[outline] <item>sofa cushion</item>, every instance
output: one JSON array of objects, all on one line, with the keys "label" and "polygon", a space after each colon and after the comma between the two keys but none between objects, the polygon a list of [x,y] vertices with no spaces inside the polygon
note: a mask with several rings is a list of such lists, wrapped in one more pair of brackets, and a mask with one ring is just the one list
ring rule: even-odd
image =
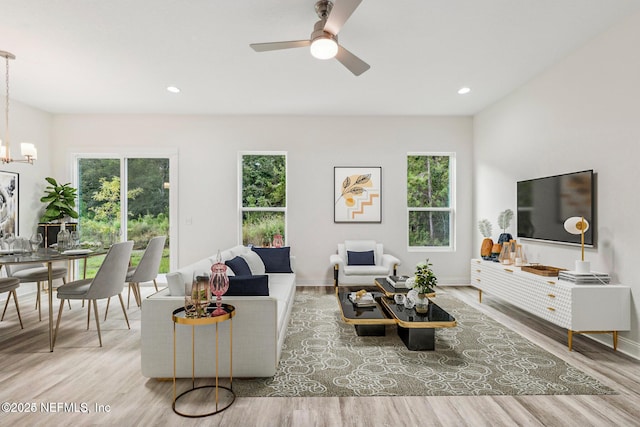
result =
[{"label": "sofa cushion", "polygon": [[193,273],[197,271],[200,272],[209,272],[212,264],[210,259],[206,258],[174,272],[168,273],[166,275],[167,284],[171,295],[174,296],[184,296],[186,284],[191,284],[193,279]]},{"label": "sofa cushion", "polygon": [[246,246],[241,245],[237,245],[229,249],[233,255],[234,256],[239,256],[249,251],[250,249]]},{"label": "sofa cushion", "polygon": [[247,262],[242,256],[237,256],[229,260],[225,261],[225,264],[233,271],[234,275],[239,276],[250,276],[252,273],[250,268]]},{"label": "sofa cushion", "polygon": [[347,276],[375,276],[380,277],[385,276],[389,274],[389,268],[382,266],[344,266],[344,274]]},{"label": "sofa cushion", "polygon": [[258,254],[250,250],[240,256],[247,262],[250,269],[252,275],[263,275],[266,271],[265,266],[262,260]]},{"label": "sofa cushion", "polygon": [[[228,249],[220,252],[220,254],[222,262],[224,262],[228,260],[233,259],[236,255],[232,253],[233,252],[229,249]],[[214,258],[214,262],[218,260],[216,260],[217,256],[217,253],[216,256]]]},{"label": "sofa cushion", "polygon": [[229,288],[225,295],[228,296],[269,296],[269,292],[268,275],[247,275],[243,276],[229,276]]},{"label": "sofa cushion", "polygon": [[373,240],[345,240],[344,244],[341,249],[345,252],[340,253],[340,244],[339,247],[339,253],[346,261],[346,251],[356,251],[360,252],[374,250],[374,261],[375,265],[380,265],[383,254],[383,245]]},{"label": "sofa cushion", "polygon": [[254,247],[251,249],[259,255],[264,264],[266,273],[292,273],[290,262],[290,247],[272,248],[258,248]]},{"label": "sofa cushion", "polygon": [[347,265],[353,266],[360,265],[358,266],[371,265],[375,265],[374,254],[374,250],[368,251],[347,251]]},{"label": "sofa cushion", "polygon": [[295,291],[296,289],[294,276],[290,273],[273,273],[269,275],[269,296],[277,300],[278,324],[278,337],[281,333],[285,334],[288,318],[287,312],[291,310],[291,306],[295,297]]}]

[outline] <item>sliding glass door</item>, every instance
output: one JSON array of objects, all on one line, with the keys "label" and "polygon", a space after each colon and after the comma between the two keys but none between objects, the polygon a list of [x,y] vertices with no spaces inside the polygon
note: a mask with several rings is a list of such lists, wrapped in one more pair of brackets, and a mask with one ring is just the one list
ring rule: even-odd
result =
[{"label": "sliding glass door", "polygon": [[[160,269],[160,274],[170,271],[170,248],[171,244],[170,233],[171,216],[170,173],[171,158],[167,157],[155,157],[137,156],[133,157],[98,155],[78,155],[76,159],[79,223],[80,237],[82,242],[106,247],[117,241],[134,240],[133,266],[137,264],[151,238],[158,235],[167,235],[167,241]],[[87,266],[87,278],[91,276],[102,261],[96,257],[92,257],[92,265]]]}]

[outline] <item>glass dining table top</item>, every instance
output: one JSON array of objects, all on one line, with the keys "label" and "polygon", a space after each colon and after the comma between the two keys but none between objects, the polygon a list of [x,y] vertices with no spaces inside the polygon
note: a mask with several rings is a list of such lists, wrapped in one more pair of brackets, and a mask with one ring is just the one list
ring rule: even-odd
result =
[{"label": "glass dining table top", "polygon": [[4,250],[0,251],[0,264],[14,264],[37,263],[80,258],[85,258],[89,256],[95,256],[107,253],[108,249],[81,249],[69,250],[61,252],[52,248],[47,248],[32,252],[12,251]]},{"label": "glass dining table top", "polygon": [[[27,264],[34,263],[47,264],[50,272],[52,265],[57,261],[64,261],[71,262],[75,260],[82,260],[86,261],[88,257],[103,255],[107,253],[108,249],[99,248],[95,249],[83,249],[69,250],[61,252],[52,248],[41,248],[33,252],[28,252],[10,251],[2,250],[3,253],[0,252],[0,267],[9,264]],[[48,302],[48,320],[49,349],[53,353],[53,320],[52,279],[51,274],[47,280],[48,288],[47,298]]]}]

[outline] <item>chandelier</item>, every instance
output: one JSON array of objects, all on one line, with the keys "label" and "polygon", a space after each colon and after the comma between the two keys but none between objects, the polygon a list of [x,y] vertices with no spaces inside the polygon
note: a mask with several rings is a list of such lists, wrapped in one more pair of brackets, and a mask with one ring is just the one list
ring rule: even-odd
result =
[{"label": "chandelier", "polygon": [[37,150],[33,143],[21,143],[21,154],[26,158],[22,159],[12,159],[10,151],[9,126],[9,60],[15,59],[15,55],[9,52],[4,51],[0,51],[0,57],[4,57],[6,62],[6,82],[5,105],[5,134],[4,141],[0,140],[0,161],[3,163],[8,163],[15,162],[32,164],[37,158]]}]

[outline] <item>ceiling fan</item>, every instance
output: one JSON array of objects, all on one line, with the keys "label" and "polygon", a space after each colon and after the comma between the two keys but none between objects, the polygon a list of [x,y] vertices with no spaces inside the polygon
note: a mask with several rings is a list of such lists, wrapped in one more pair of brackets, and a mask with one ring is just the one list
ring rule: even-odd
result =
[{"label": "ceiling fan", "polygon": [[249,44],[257,52],[303,47],[310,46],[311,55],[319,59],[328,59],[335,58],[355,75],[359,76],[370,68],[368,64],[338,44],[338,33],[344,24],[358,6],[362,0],[337,0],[335,7],[332,1],[326,0],[320,0],[315,5],[315,10],[320,20],[315,24],[309,40],[300,40]]}]

